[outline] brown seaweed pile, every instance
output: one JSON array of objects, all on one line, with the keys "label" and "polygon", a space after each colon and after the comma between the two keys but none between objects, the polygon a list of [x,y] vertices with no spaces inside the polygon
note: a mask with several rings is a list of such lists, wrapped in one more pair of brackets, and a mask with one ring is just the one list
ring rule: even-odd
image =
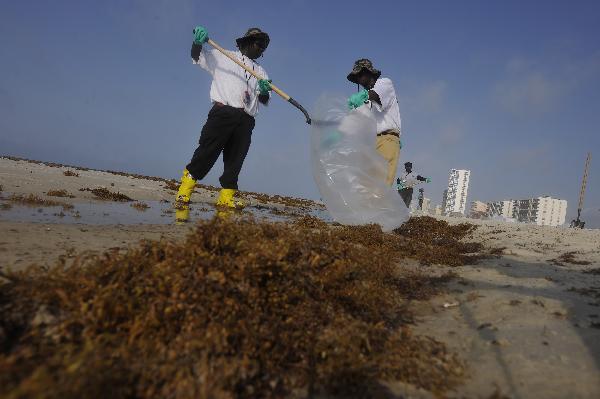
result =
[{"label": "brown seaweed pile", "polygon": [[63,175],[66,176],[79,177],[79,174],[70,170],[67,170],[63,172]]},{"label": "brown seaweed pile", "polygon": [[61,197],[70,198],[74,198],[76,197],[72,195],[67,192],[68,191],[64,189],[60,189],[58,190],[49,190],[46,194],[46,195],[50,196]]},{"label": "brown seaweed pile", "polygon": [[94,189],[86,188],[79,189],[79,191],[87,191],[91,192],[98,198],[104,200],[122,202],[134,201],[133,199],[124,194],[112,192],[104,187],[95,188]]},{"label": "brown seaweed pile", "polygon": [[200,222],[183,243],[145,241],[137,248],[86,258],[77,258],[73,264],[4,275],[8,280],[0,292],[0,397],[78,398],[82,397],[179,398],[254,398],[303,397],[319,394],[335,397],[371,397],[383,381],[401,380],[439,395],[458,384],[464,376],[463,364],[438,341],[411,333],[412,317],[405,306],[410,298],[426,299],[439,292],[448,276],[431,277],[419,272],[403,271],[398,262],[407,254],[397,250],[415,239],[382,232],[377,226],[333,228],[314,218],[303,218],[291,224],[257,222],[251,219],[216,219]]},{"label": "brown seaweed pile", "polygon": [[7,198],[8,201],[19,204],[29,206],[43,206],[47,207],[60,206],[65,210],[74,208],[74,206],[70,204],[62,202],[51,200],[47,200],[39,197],[33,194],[26,195],[20,194],[13,194]]},{"label": "brown seaweed pile", "polygon": [[145,211],[151,207],[146,203],[141,201],[139,201],[131,204],[130,206],[139,211]]},{"label": "brown seaweed pile", "polygon": [[430,217],[426,216],[410,219],[399,228],[394,231],[397,235],[408,240],[399,243],[398,249],[407,256],[418,258],[422,264],[442,264],[450,266],[458,266],[475,262],[482,257],[483,244],[476,242],[466,242],[460,241],[469,236],[477,227],[476,225],[465,223],[450,226],[447,222]]},{"label": "brown seaweed pile", "polygon": [[556,258],[555,259],[551,259],[550,262],[552,262],[557,265],[561,266],[565,266],[565,263],[573,264],[578,265],[588,265],[592,263],[589,261],[576,259],[575,255],[579,253],[575,251],[569,251],[560,255]]}]

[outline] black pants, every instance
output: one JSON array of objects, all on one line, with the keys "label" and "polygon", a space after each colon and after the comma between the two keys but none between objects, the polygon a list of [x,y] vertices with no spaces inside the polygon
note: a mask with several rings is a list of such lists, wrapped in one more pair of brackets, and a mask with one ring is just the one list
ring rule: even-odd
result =
[{"label": "black pants", "polygon": [[407,208],[409,208],[412,200],[413,192],[414,191],[412,187],[408,187],[410,188],[405,188],[398,191],[401,197],[406,205]]},{"label": "black pants", "polygon": [[225,105],[214,105],[210,111],[206,122],[202,129],[198,147],[195,151],[190,162],[186,167],[195,180],[202,180],[213,166],[222,151],[223,153],[224,171],[219,180],[223,188],[232,189],[238,189],[238,177],[251,143],[251,136],[255,123],[254,118],[242,110]]}]

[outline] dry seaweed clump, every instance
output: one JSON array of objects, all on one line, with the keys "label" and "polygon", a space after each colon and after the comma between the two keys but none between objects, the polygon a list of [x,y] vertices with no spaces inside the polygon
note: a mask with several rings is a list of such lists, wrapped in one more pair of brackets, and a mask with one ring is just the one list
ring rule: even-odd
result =
[{"label": "dry seaweed clump", "polygon": [[551,259],[550,261],[557,265],[562,266],[566,263],[578,265],[588,265],[592,263],[589,261],[576,259],[575,255],[579,253],[575,251],[570,251],[562,254],[556,258],[555,259]]},{"label": "dry seaweed clump", "polygon": [[66,176],[79,177],[79,174],[70,170],[67,170],[63,172],[63,175]]},{"label": "dry seaweed clump", "polygon": [[[401,273],[388,253],[368,244],[359,245],[342,229],[317,229],[282,223],[260,223],[250,219],[216,219],[200,222],[184,243],[145,241],[140,247],[75,261],[74,265],[9,274],[0,296],[0,396],[19,397],[78,398],[82,397],[183,398],[271,398],[318,395],[333,397],[368,397],[384,381],[401,380],[440,395],[460,382],[464,373],[462,363],[438,341],[412,334],[408,322],[412,319],[406,308],[407,281],[420,276]],[[423,277],[423,286],[434,286]]]},{"label": "dry seaweed clump", "polygon": [[145,211],[150,208],[150,206],[144,202],[138,201],[140,202],[135,202],[131,204],[132,205],[130,206],[139,211]]},{"label": "dry seaweed clump", "polygon": [[102,188],[97,188],[93,189],[87,188],[80,189],[79,191],[88,191],[95,195],[99,199],[112,201],[123,202],[134,201],[133,199],[124,194],[112,192],[104,187],[100,187]]},{"label": "dry seaweed clump", "polygon": [[56,201],[43,199],[33,194],[26,195],[20,194],[13,194],[8,198],[8,202],[9,201],[23,205],[30,206],[44,206],[48,207],[59,206],[63,207],[65,210],[74,208],[73,204],[69,204],[62,202]]},{"label": "dry seaweed clump", "polygon": [[482,257],[483,244],[476,242],[466,242],[460,241],[469,236],[478,226],[466,223],[451,226],[446,222],[428,216],[411,218],[394,232],[406,240],[399,244],[399,249],[408,256],[417,258],[424,264],[442,264],[452,266],[458,266],[475,262]]},{"label": "dry seaweed clump", "polygon": [[46,194],[49,196],[62,197],[72,198],[76,197],[70,194],[64,189],[59,189],[61,190],[49,190]]}]

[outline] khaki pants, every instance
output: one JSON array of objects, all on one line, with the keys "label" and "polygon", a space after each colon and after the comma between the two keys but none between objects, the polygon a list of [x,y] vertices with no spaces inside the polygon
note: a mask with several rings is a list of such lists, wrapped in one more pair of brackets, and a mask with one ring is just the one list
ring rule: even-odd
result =
[{"label": "khaki pants", "polygon": [[393,135],[387,134],[376,137],[376,148],[379,153],[388,163],[388,170],[386,178],[386,184],[390,186],[393,184],[396,172],[400,151],[399,138]]}]

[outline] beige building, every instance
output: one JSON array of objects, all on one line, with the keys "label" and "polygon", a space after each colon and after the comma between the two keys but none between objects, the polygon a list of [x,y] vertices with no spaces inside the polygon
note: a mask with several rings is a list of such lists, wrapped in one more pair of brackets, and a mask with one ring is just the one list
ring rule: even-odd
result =
[{"label": "beige building", "polygon": [[487,211],[488,205],[485,203],[481,201],[472,201],[470,207],[469,213],[470,217],[475,218],[481,218],[486,216],[487,215]]}]

